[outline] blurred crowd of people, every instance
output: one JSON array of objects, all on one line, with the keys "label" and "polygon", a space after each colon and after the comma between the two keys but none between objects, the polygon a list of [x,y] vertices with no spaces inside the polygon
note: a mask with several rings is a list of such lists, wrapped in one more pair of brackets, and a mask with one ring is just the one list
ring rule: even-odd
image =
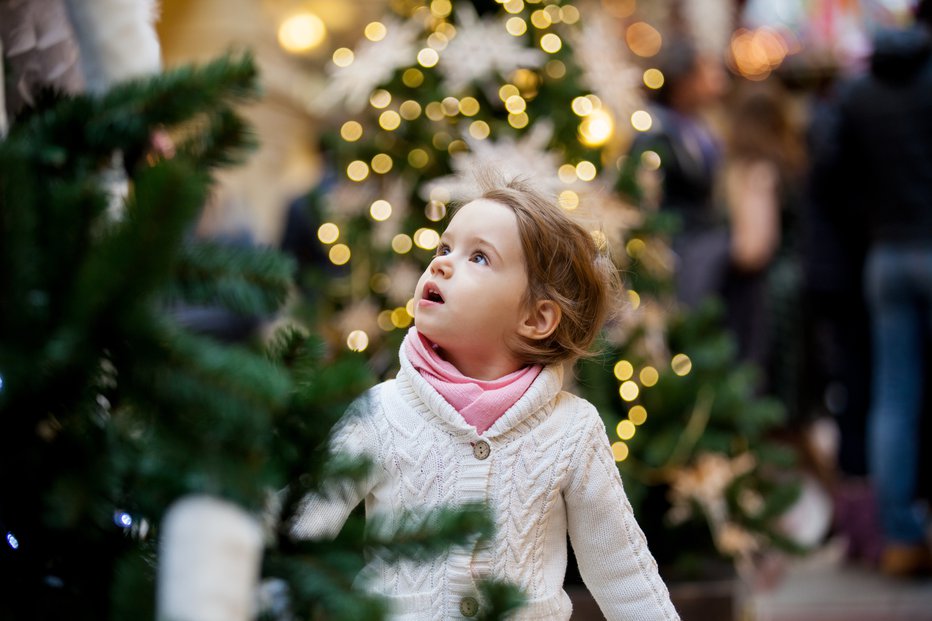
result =
[{"label": "blurred crowd of people", "polygon": [[683,39],[665,45],[657,61],[666,81],[654,94],[651,129],[635,138],[628,157],[639,162],[648,151],[659,156],[657,207],[679,215],[680,227],[671,240],[676,258],[676,297],[688,308],[715,297],[725,306],[724,321],[735,337],[739,358],[762,369],[761,393],[779,396],[797,428],[819,418],[836,421],[839,447],[827,478],[836,500],[836,529],[849,540],[849,556],[862,558],[891,576],[915,575],[932,571],[928,532],[922,447],[932,398],[922,390],[930,368],[928,356],[932,324],[932,4],[925,0],[917,6],[914,26],[878,34],[866,66],[853,74],[824,77],[799,89],[775,76],[763,82],[729,81],[718,60],[706,58]]}]

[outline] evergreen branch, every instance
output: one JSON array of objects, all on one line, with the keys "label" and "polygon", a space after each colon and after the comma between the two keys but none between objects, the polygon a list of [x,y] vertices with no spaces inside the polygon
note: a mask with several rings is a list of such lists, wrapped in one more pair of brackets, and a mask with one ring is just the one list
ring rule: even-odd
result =
[{"label": "evergreen branch", "polygon": [[205,118],[184,128],[182,138],[176,148],[178,152],[184,153],[207,168],[226,167],[240,163],[258,143],[255,135],[248,124],[231,109],[226,107]]},{"label": "evergreen branch", "polygon": [[90,248],[84,263],[78,266],[73,290],[67,305],[72,311],[66,326],[87,333],[86,325],[105,326],[116,316],[123,316],[122,309],[146,300],[169,280],[175,265],[177,251],[187,227],[206,199],[208,182],[203,173],[195,171],[191,163],[177,158],[163,161],[139,173],[133,193],[127,202],[126,214],[95,247]]},{"label": "evergreen branch", "polygon": [[170,298],[179,298],[189,304],[218,305],[243,315],[267,315],[276,311],[284,302],[289,292],[294,265],[290,259],[273,249],[232,246],[203,241],[184,245],[181,250],[178,266],[168,294]]},{"label": "evergreen branch", "polygon": [[477,541],[486,541],[491,537],[494,530],[494,523],[486,506],[475,504],[469,504],[456,508],[443,508],[431,511],[422,517],[408,514],[402,518],[400,526],[393,530],[378,519],[371,519],[371,530],[366,543],[379,557],[387,562],[394,562],[403,558],[408,559],[423,560],[441,553],[452,546],[471,545]]},{"label": "evergreen branch", "polygon": [[477,618],[480,621],[495,621],[507,618],[524,606],[527,600],[526,596],[517,586],[506,583],[490,581],[484,581],[479,584],[479,589],[483,605]]}]

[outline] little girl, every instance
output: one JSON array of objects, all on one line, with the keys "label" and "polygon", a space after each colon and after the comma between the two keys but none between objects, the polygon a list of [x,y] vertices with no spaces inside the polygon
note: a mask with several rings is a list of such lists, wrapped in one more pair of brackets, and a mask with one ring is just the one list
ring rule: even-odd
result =
[{"label": "little girl", "polygon": [[608,313],[615,271],[610,261],[599,252],[591,236],[553,203],[521,181],[495,186],[480,178],[485,193],[456,211],[415,291],[415,324],[402,343],[398,376],[373,388],[354,404],[333,435],[333,450],[370,457],[374,465],[368,480],[344,494],[308,497],[292,531],[297,538],[337,534],[357,502],[365,498],[367,512],[397,524],[401,514],[472,502],[486,503],[492,509],[497,529],[489,547],[455,548],[429,562],[370,563],[366,572],[368,587],[388,598],[394,619],[410,621],[459,619],[477,616],[484,602],[476,595],[478,581],[487,578],[514,583],[526,593],[527,602],[514,619],[568,620],[573,606],[562,588],[567,560],[566,534],[570,536],[582,577],[608,620],[678,619],[623,489],[601,418],[589,402],[562,391],[563,365],[586,353]]}]

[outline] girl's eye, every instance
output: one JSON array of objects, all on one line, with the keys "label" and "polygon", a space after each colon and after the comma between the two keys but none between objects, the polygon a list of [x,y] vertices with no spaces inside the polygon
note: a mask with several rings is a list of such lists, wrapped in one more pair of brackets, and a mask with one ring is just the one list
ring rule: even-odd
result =
[{"label": "girl's eye", "polygon": [[488,264],[488,260],[485,254],[481,252],[477,252],[472,255],[471,260],[478,264]]},{"label": "girl's eye", "polygon": [[448,245],[444,244],[439,244],[435,252],[435,256],[443,256],[449,254],[450,250]]}]

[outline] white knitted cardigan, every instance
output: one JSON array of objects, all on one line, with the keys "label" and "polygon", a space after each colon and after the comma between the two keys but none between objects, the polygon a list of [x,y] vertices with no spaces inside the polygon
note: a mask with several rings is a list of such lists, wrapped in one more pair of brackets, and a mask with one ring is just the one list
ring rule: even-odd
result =
[{"label": "white knitted cardigan", "polygon": [[333,437],[334,451],[368,455],[375,465],[368,480],[349,491],[306,499],[292,532],[298,539],[336,535],[354,507],[364,498],[367,516],[378,515],[397,526],[403,514],[471,502],[487,503],[495,515],[496,533],[490,545],[454,548],[429,562],[370,563],[363,575],[367,588],[388,597],[394,620],[414,621],[460,619],[476,615],[478,579],[489,578],[511,582],[525,591],[529,603],[512,618],[523,620],[568,620],[572,604],[562,588],[567,560],[566,533],[570,535],[582,577],[607,619],[639,621],[679,619],[631,509],[612,457],[604,426],[593,405],[562,390],[562,367],[546,367],[525,394],[481,436],[413,368],[402,350],[398,377],[374,387],[353,404]]}]

